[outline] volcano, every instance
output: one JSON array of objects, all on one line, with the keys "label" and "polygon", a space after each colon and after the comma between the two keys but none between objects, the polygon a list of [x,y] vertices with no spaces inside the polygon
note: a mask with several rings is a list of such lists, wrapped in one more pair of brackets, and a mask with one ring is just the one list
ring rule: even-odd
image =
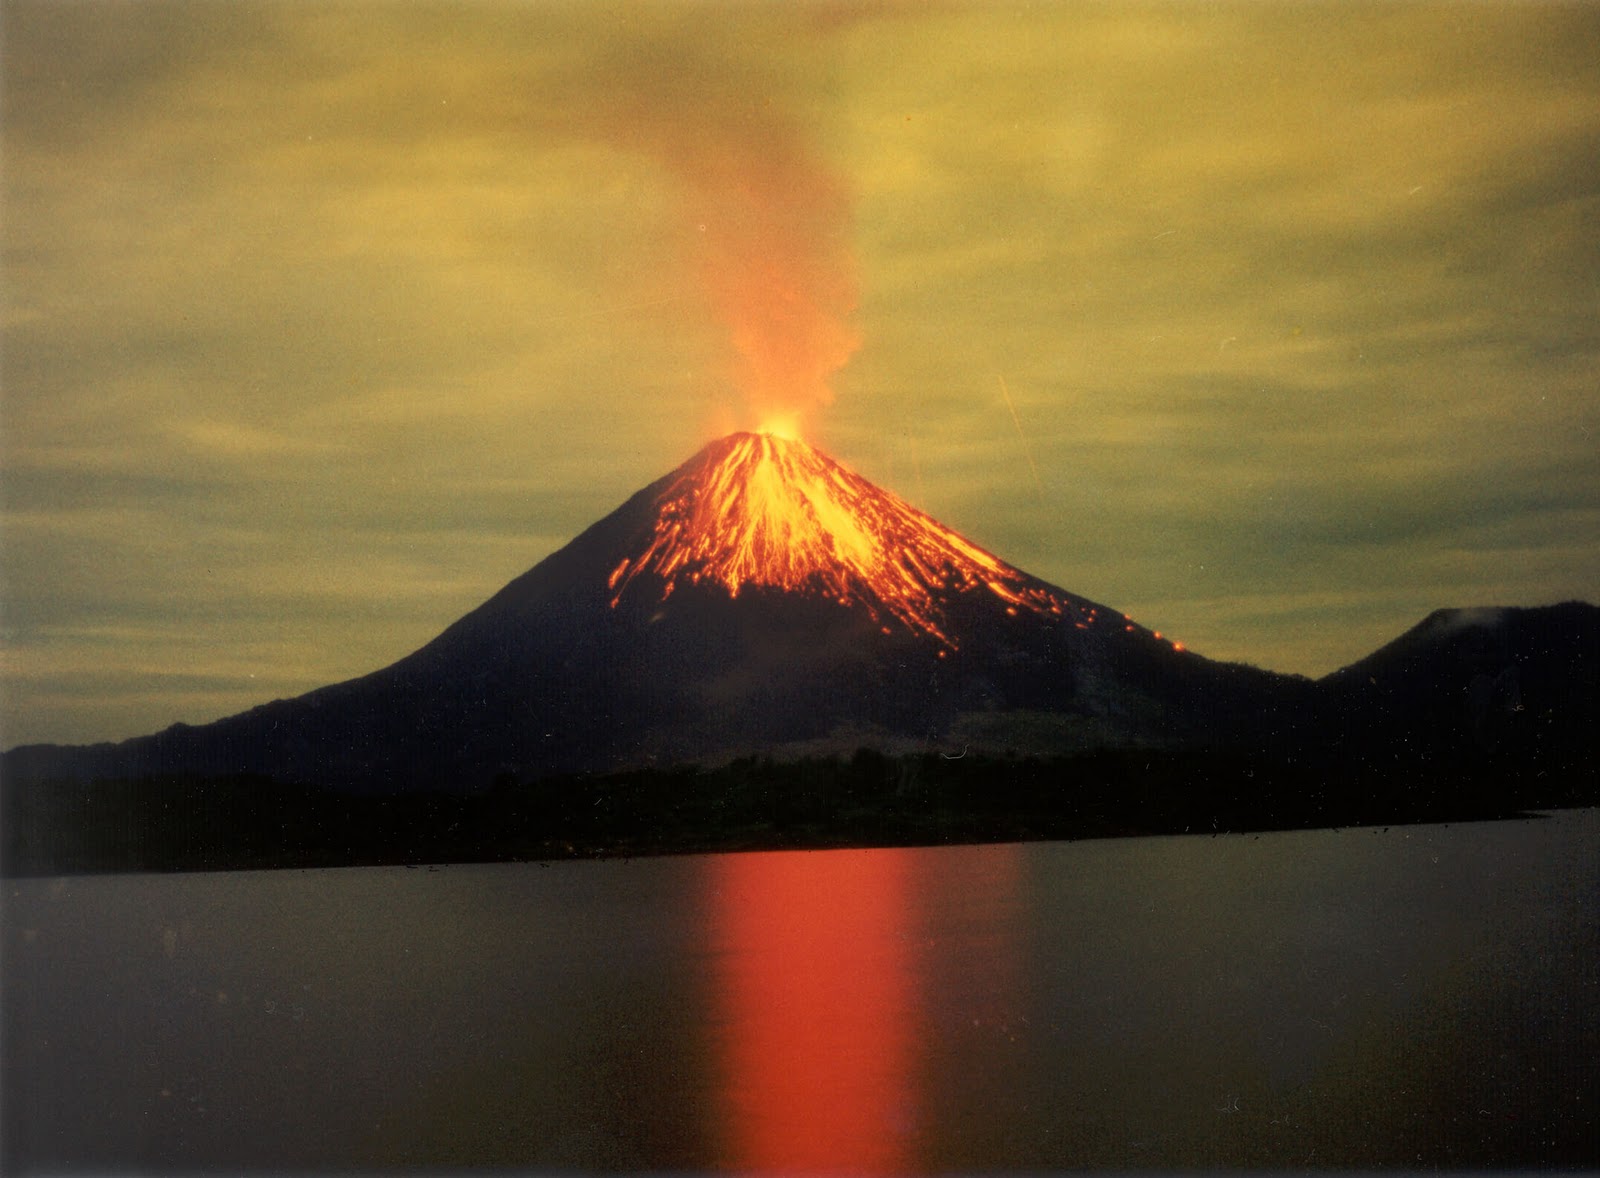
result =
[{"label": "volcano", "polygon": [[8,754],[10,775],[69,770],[72,777],[252,773],[349,789],[475,789],[494,779],[722,760],[742,754],[878,748],[1003,746],[1012,749],[1169,745],[1271,730],[1285,691],[1302,682],[1196,656],[1112,609],[1052,586],[1017,569],[800,440],[741,432],[709,444],[406,658],[374,673],[199,727],[177,725],[157,735],[79,750],[21,749]]},{"label": "volcano", "polygon": [[1594,804],[1600,793],[1593,719],[1600,696],[1600,611],[1588,604],[1439,612],[1369,657],[1317,682],[1204,659],[1115,611],[1023,572],[801,441],[749,432],[718,440],[617,508],[409,656],[370,674],[217,721],[102,746],[13,748],[0,759],[0,873],[331,865],[1164,833],[1504,817],[1532,808]]}]

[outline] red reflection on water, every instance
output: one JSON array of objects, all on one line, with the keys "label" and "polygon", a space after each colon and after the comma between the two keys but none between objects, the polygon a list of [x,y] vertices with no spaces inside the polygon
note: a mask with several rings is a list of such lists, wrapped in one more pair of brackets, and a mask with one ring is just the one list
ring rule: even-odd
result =
[{"label": "red reflection on water", "polygon": [[726,1165],[741,1170],[878,1173],[907,1171],[915,1126],[913,946],[908,918],[909,853],[880,850],[728,855],[714,861],[712,884],[723,1029],[721,1059],[726,1101]]}]

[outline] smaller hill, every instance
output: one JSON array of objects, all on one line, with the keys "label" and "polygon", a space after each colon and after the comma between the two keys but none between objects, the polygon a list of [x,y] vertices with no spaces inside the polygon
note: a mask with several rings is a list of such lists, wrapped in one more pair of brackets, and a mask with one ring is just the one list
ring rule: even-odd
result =
[{"label": "smaller hill", "polygon": [[1562,774],[1592,765],[1600,710],[1600,609],[1578,601],[1537,608],[1489,607],[1438,610],[1378,650],[1318,682],[1329,727],[1340,747],[1406,758],[1537,766],[1539,771]]}]

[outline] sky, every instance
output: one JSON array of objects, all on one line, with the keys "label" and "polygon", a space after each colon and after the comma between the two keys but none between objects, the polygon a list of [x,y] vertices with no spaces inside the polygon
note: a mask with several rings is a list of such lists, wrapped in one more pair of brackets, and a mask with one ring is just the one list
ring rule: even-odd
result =
[{"label": "sky", "polygon": [[715,437],[775,420],[1025,571],[1122,611],[1203,654],[1316,677],[1355,660],[1440,607],[1600,600],[1600,5],[1337,3],[413,3],[8,1],[0,11],[0,441],[4,667],[0,744],[115,739],[221,716],[373,670],[403,656]]}]

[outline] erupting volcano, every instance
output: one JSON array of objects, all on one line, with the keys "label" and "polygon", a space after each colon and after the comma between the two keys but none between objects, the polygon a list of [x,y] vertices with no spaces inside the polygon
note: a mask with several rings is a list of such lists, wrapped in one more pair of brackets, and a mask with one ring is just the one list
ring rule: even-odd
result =
[{"label": "erupting volcano", "polygon": [[[33,871],[270,865],[779,846],[789,842],[1075,836],[1088,833],[1191,830],[1509,813],[1505,781],[1522,781],[1515,806],[1565,805],[1593,794],[1596,609],[1583,605],[1438,615],[1356,666],[1318,683],[1198,657],[1114,611],[1033,578],[802,442],[745,432],[715,442],[633,497],[410,655],[374,673],[195,728],[183,725],[116,745],[13,748],[0,763],[5,861]],[[1480,801],[1460,801],[1458,782],[1476,775]],[[1446,786],[1424,797],[1411,787],[1432,779]]]},{"label": "erupting volcano", "polygon": [[1063,748],[1208,739],[1254,717],[1281,677],[1204,660],[1111,610],[1029,576],[803,442],[765,433],[738,433],[711,443],[406,658],[374,673],[200,727],[177,726],[155,736],[74,752],[74,774],[251,773],[358,789],[479,788],[490,780],[722,760],[745,753],[790,754],[859,748]]},{"label": "erupting volcano", "polygon": [[[747,586],[820,594],[844,606],[860,606],[875,620],[929,636],[951,650],[961,642],[950,630],[945,604],[952,596],[988,592],[1014,615],[1019,607],[1040,615],[1061,616],[1073,603],[986,552],[892,494],[878,488],[805,443],[771,434],[743,433],[711,445],[673,475],[656,498],[657,518],[647,547],[622,559],[608,577],[614,607],[632,590],[667,597],[682,584],[720,585],[735,597]],[[1093,607],[1078,609],[1087,622],[1098,616]]]}]

